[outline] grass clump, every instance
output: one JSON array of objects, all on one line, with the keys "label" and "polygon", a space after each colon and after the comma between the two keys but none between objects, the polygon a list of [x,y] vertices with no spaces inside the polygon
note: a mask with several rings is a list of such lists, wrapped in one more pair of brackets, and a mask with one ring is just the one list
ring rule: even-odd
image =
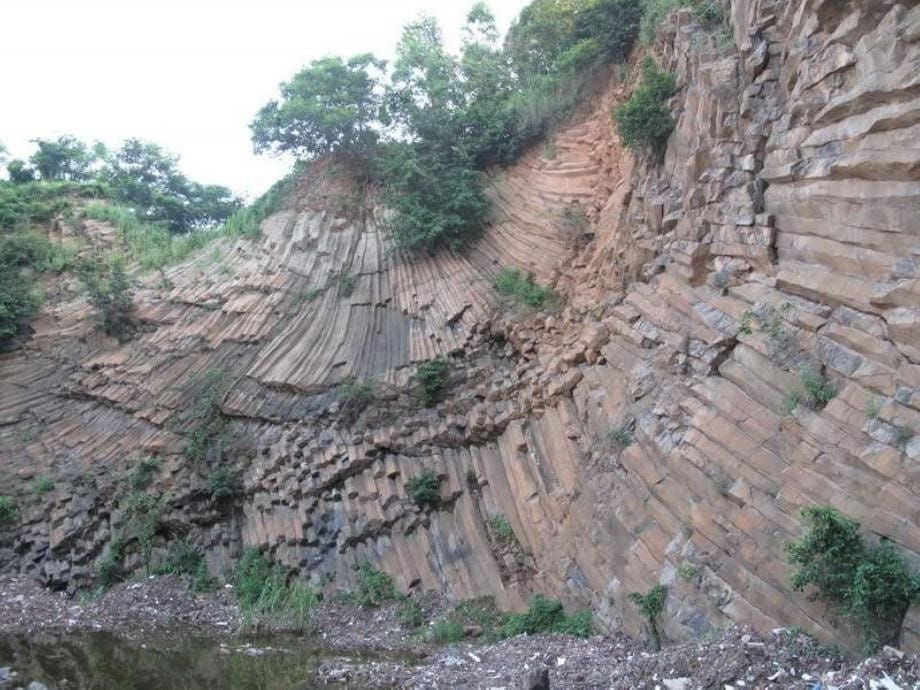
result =
[{"label": "grass clump", "polygon": [[127,497],[124,509],[130,537],[137,540],[146,572],[150,574],[151,560],[156,534],[160,527],[163,513],[166,507],[166,500],[164,496],[134,492]]},{"label": "grass clump", "polygon": [[644,594],[635,592],[629,594],[629,599],[637,608],[646,621],[648,626],[650,643],[653,651],[659,651],[661,647],[661,639],[657,621],[663,611],[668,589],[662,585],[656,585]]},{"label": "grass clump", "polygon": [[701,575],[701,569],[695,564],[688,562],[683,562],[678,565],[677,570],[679,576],[686,581],[692,581]]},{"label": "grass clump", "polygon": [[129,478],[129,484],[132,490],[137,491],[144,491],[151,485],[160,469],[160,461],[153,457],[145,457],[140,460],[131,472]]},{"label": "grass clump", "polygon": [[440,401],[446,388],[449,365],[446,358],[440,356],[434,359],[419,364],[411,380],[415,383],[418,398],[426,406],[431,406]]},{"label": "grass clump", "polygon": [[409,597],[403,597],[397,615],[397,619],[406,629],[416,629],[422,626],[425,622],[425,616],[421,606],[416,600]]},{"label": "grass clump", "polygon": [[373,381],[359,381],[354,377],[347,377],[341,381],[336,392],[340,406],[340,411],[345,418],[353,420],[373,401],[375,394],[375,386]]},{"label": "grass clump", "polygon": [[626,448],[634,443],[634,437],[628,426],[622,426],[611,429],[607,432],[606,439],[609,446],[613,449],[618,451]]},{"label": "grass clump", "polygon": [[883,539],[877,544],[867,544],[860,533],[860,525],[829,506],[806,507],[801,513],[807,524],[805,535],[786,546],[790,563],[796,567],[791,583],[797,591],[813,588],[810,598],[825,600],[857,625],[862,634],[867,653],[872,653],[884,644],[896,644],[904,617],[911,604],[920,598],[920,573],[910,571],[902,555],[897,552],[890,541]]},{"label": "grass clump", "polygon": [[155,575],[192,575],[196,573],[203,558],[201,551],[196,547],[185,540],[177,540],[170,544],[165,558],[154,570]]},{"label": "grass clump", "polygon": [[272,565],[258,549],[248,547],[239,561],[234,573],[234,587],[239,605],[248,620],[257,622],[268,619],[281,619],[293,624],[304,630],[309,624],[311,612],[317,601],[316,595],[310,587],[304,583],[289,580],[280,566]]},{"label": "grass clump", "polygon": [[357,603],[364,608],[370,608],[377,607],[384,603],[399,599],[400,595],[391,577],[381,570],[374,568],[370,562],[365,560],[359,565]]},{"label": "grass clump", "polygon": [[646,58],[642,66],[642,77],[639,84],[627,100],[615,108],[614,117],[623,144],[628,148],[639,151],[646,151],[658,156],[662,155],[675,124],[666,102],[676,93],[676,82],[673,74],[660,70],[651,58]]},{"label": "grass clump", "polygon": [[501,544],[514,544],[517,540],[510,523],[504,515],[494,515],[489,517],[489,526],[496,540]]},{"label": "grass clump", "polygon": [[55,486],[53,478],[47,475],[41,475],[33,482],[33,491],[38,495],[42,495],[53,491]]},{"label": "grass clump", "polygon": [[8,525],[13,523],[18,519],[19,511],[13,499],[8,496],[0,496],[0,526]]},{"label": "grass clump", "polygon": [[836,386],[827,379],[820,370],[816,370],[812,368],[803,368],[800,372],[800,383],[804,392],[804,402],[810,409],[817,410],[823,409],[838,393]]},{"label": "grass clump", "polygon": [[496,278],[494,285],[495,289],[501,294],[511,298],[516,303],[536,308],[542,308],[556,302],[559,298],[551,288],[537,284],[532,275],[525,276],[519,271],[503,267]]},{"label": "grass clump", "polygon": [[208,476],[208,486],[212,500],[219,503],[230,501],[237,498],[243,494],[243,487],[242,482],[238,475],[227,467],[222,466],[212,469]]},{"label": "grass clump", "polygon": [[440,502],[440,479],[435,473],[429,470],[425,470],[409,479],[406,484],[407,492],[411,500],[418,506],[431,508],[437,506]]},{"label": "grass clump", "polygon": [[570,616],[565,614],[563,606],[559,601],[548,599],[541,595],[537,595],[533,598],[527,611],[510,615],[501,627],[500,632],[502,637],[510,637],[522,634],[536,634],[545,632],[567,634],[584,638],[591,634],[591,613],[586,611],[577,613]]},{"label": "grass clump", "polygon": [[441,617],[434,622],[430,631],[430,637],[433,642],[444,644],[452,644],[461,641],[465,636],[465,632],[464,625],[457,619],[450,617]]},{"label": "grass clump", "polygon": [[870,419],[876,419],[880,413],[883,405],[882,401],[876,397],[867,402],[865,410],[866,417]]}]

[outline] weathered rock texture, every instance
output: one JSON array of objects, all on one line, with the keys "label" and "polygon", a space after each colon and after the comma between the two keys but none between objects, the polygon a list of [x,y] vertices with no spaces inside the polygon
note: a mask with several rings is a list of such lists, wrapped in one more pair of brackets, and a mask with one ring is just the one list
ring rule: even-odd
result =
[{"label": "weathered rock texture", "polygon": [[[24,349],[0,357],[0,457],[9,482],[22,486],[41,473],[61,478],[53,493],[23,498],[25,524],[7,536],[6,567],[34,573],[58,587],[87,583],[107,543],[125,530],[124,497],[132,466],[144,455],[163,460],[152,491],[168,493],[158,543],[185,535],[206,549],[213,572],[224,570],[244,545],[255,545],[329,589],[353,586],[356,565],[366,558],[393,575],[400,587],[438,588],[458,598],[493,594],[501,605],[518,606],[537,590],[593,609],[606,626],[639,634],[642,624],[626,597],[660,582],[670,585],[664,636],[678,640],[741,620],[765,628],[785,623],[831,638],[838,623],[826,608],[790,591],[783,544],[800,533],[798,510],[813,503],[832,504],[916,558],[920,548],[920,9],[913,1],[736,0],[730,9],[733,40],[704,32],[687,12],[674,14],[652,51],[678,78],[677,125],[662,163],[632,159],[618,145],[608,110],[627,88],[613,82],[543,149],[493,176],[494,223],[470,251],[411,260],[390,250],[369,197],[326,168],[299,184],[288,209],[265,221],[262,240],[229,242],[148,280],[134,295],[142,332],[121,346],[94,333],[85,303],[63,296],[44,312]],[[567,295],[569,305],[557,313],[532,314],[501,303],[490,284],[501,265],[523,269]],[[433,409],[422,408],[411,393],[414,365],[441,354],[451,359],[447,398]],[[838,393],[823,410],[789,405],[805,368],[826,377]],[[244,496],[228,508],[209,500],[208,477],[221,464],[244,470]],[[406,481],[426,468],[442,477],[440,507],[420,510],[407,497]],[[226,428],[196,463],[181,453],[191,432],[216,417]],[[349,378],[375,381],[376,400],[363,412],[344,404],[339,384]],[[917,649],[920,613],[910,612],[902,643]],[[495,526],[498,515],[508,520],[516,539],[504,539]]]}]

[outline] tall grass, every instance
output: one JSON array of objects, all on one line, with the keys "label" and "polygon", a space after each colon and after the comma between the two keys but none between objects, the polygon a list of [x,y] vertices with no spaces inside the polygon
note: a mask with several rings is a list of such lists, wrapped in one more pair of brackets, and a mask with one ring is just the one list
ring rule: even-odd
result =
[{"label": "tall grass", "polygon": [[108,223],[117,228],[127,259],[136,263],[144,270],[156,269],[180,262],[218,239],[240,237],[251,239],[258,238],[262,221],[279,208],[290,188],[291,179],[290,175],[278,182],[252,204],[236,212],[219,228],[179,234],[171,232],[165,223],[144,221],[130,208],[103,201],[91,201],[83,210],[84,217]]}]

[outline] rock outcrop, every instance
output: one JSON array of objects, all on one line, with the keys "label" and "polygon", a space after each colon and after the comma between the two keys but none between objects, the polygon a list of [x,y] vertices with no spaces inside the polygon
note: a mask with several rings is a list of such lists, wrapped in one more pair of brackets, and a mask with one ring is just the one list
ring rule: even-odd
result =
[{"label": "rock outcrop", "polygon": [[[791,591],[783,544],[799,533],[802,506],[831,503],[914,558],[920,557],[920,156],[920,6],[908,0],[733,0],[729,36],[704,31],[687,11],[673,14],[650,51],[678,76],[677,125],[662,162],[632,159],[618,144],[609,109],[629,88],[613,79],[546,145],[492,176],[493,223],[468,252],[410,259],[389,247],[370,190],[358,190],[331,168],[318,168],[291,193],[288,207],[265,221],[259,241],[225,240],[192,260],[145,279],[135,295],[140,333],[122,345],[98,335],[81,298],[63,295],[46,308],[23,349],[0,356],[0,455],[6,482],[23,487],[40,474],[57,478],[55,491],[22,499],[24,525],[7,534],[1,562],[59,587],[76,588],[93,578],[95,563],[128,520],[123,499],[133,466],[147,455],[161,460],[152,490],[165,494],[158,544],[186,535],[206,550],[212,572],[225,571],[244,545],[258,546],[323,588],[350,588],[365,558],[392,574],[401,588],[438,588],[457,598],[491,595],[503,606],[520,606],[536,591],[593,609],[605,626],[638,635],[643,625],[626,596],[661,582],[671,589],[663,619],[665,637],[680,640],[740,621],[764,628],[793,624],[829,639],[839,623],[825,607]],[[502,303],[491,283],[501,266],[523,269],[568,297],[564,310],[534,314]],[[449,358],[448,396],[427,409],[412,395],[414,365],[440,355]],[[208,476],[222,466],[243,470],[243,496],[230,509],[209,499]],[[405,483],[425,469],[441,477],[441,503],[423,510],[410,500]],[[376,399],[364,409],[346,410],[341,383],[373,380]],[[837,392],[823,410],[805,405],[804,370]],[[218,417],[222,426],[194,461],[184,449],[196,429]],[[901,643],[920,648],[920,612],[912,610]],[[513,529],[513,540],[496,532],[500,517]]]}]

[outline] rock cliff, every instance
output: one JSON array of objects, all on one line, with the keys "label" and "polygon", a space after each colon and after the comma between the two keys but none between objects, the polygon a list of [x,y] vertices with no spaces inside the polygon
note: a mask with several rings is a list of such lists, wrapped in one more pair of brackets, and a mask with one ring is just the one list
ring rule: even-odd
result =
[{"label": "rock cliff", "polygon": [[[94,331],[88,305],[61,285],[21,349],[0,356],[0,455],[5,482],[23,487],[40,474],[56,478],[54,491],[22,499],[23,524],[0,540],[0,564],[69,590],[91,581],[97,560],[126,521],[123,488],[144,456],[160,459],[152,488],[165,496],[157,547],[184,535],[205,549],[212,572],[224,572],[243,546],[256,545],[329,590],[352,586],[357,564],[366,558],[394,576],[400,588],[436,588],[458,598],[492,594],[502,606],[520,606],[536,591],[593,609],[606,627],[638,634],[642,625],[626,596],[659,582],[669,585],[664,636],[679,640],[739,621],[765,628],[792,624],[829,639],[839,623],[825,607],[791,591],[783,544],[800,533],[799,509],[829,503],[920,559],[920,22],[920,6],[912,0],[732,0],[726,35],[705,33],[689,12],[673,13],[649,51],[679,78],[672,109],[678,123],[663,161],[636,160],[619,146],[609,109],[630,90],[613,75],[566,125],[512,168],[491,173],[492,224],[470,250],[412,259],[392,250],[379,226],[382,209],[338,167],[318,166],[294,186],[286,208],[264,221],[260,240],[225,240],[186,263],[144,278],[134,295],[140,331],[120,344]],[[566,296],[565,308],[536,314],[504,304],[491,285],[501,266],[522,269]],[[411,393],[414,366],[437,356],[448,357],[449,395],[435,407],[423,408]],[[243,495],[230,509],[209,499],[208,477],[223,466],[243,472]],[[441,477],[441,503],[422,510],[407,497],[406,481],[425,469]],[[822,410],[793,402],[804,394],[801,371],[810,371],[838,392]],[[345,404],[342,383],[373,380],[376,397],[364,410]],[[221,430],[192,461],[184,451],[197,428],[218,421]],[[902,644],[920,648],[920,610],[906,620]],[[102,234],[107,229],[89,220],[71,232]],[[496,518],[507,519],[515,538],[500,535]]]}]

